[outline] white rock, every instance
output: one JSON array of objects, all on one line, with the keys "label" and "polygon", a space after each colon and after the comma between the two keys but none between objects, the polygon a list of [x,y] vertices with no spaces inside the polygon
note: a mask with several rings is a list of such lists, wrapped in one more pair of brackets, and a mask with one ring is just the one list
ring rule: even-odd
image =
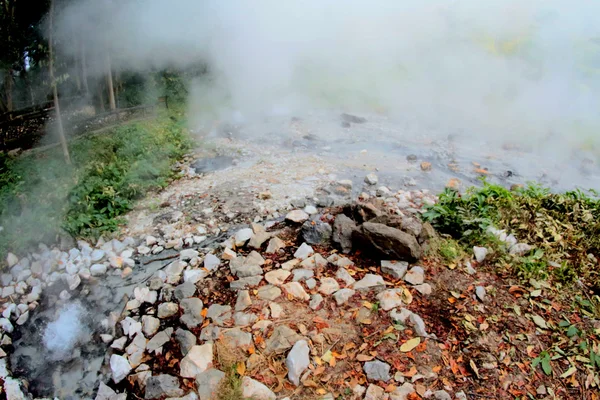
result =
[{"label": "white rock", "polygon": [[355,280],[345,268],[339,268],[336,273],[336,278],[343,281],[347,286],[351,286],[352,285],[356,282]]},{"label": "white rock", "polygon": [[364,180],[368,185],[376,185],[378,182],[378,178],[376,174],[372,173],[366,176]]},{"label": "white rock", "polygon": [[399,261],[395,261],[381,260],[381,268],[382,272],[390,275],[396,279],[402,279],[406,273],[408,266],[408,262]]},{"label": "white rock", "polygon": [[212,272],[213,271],[217,269],[221,262],[219,258],[213,254],[210,254],[210,253],[205,256],[204,261],[204,268]]},{"label": "white rock", "polygon": [[301,260],[304,260],[314,254],[314,249],[313,251],[312,247],[305,243],[303,243],[296,251],[294,254],[294,257]]},{"label": "white rock", "polygon": [[6,394],[6,400],[27,400],[28,398],[24,394],[21,388],[20,381],[14,378],[10,377],[6,377],[4,380],[4,390]]},{"label": "white rock", "polygon": [[277,237],[273,237],[269,242],[266,251],[266,253],[270,254],[275,253],[280,249],[285,247],[285,243],[280,239]]},{"label": "white rock", "polygon": [[268,387],[261,383],[251,378],[244,376],[242,379],[242,383],[241,387],[242,391],[242,396],[244,399],[263,400],[276,400],[276,395]]},{"label": "white rock", "polygon": [[317,281],[313,278],[312,278],[305,280],[305,284],[309,290],[310,290],[314,289],[317,285]]},{"label": "white rock", "polygon": [[525,243],[518,243],[510,247],[509,253],[513,255],[516,255],[521,256],[529,252],[533,247]]},{"label": "white rock", "polygon": [[194,284],[208,276],[208,272],[202,269],[188,269],[183,272],[183,278],[185,283],[189,282]]},{"label": "white rock", "polygon": [[9,252],[7,256],[6,261],[8,265],[9,268],[11,268],[19,262],[18,257],[12,253]]},{"label": "white rock", "polygon": [[126,317],[125,319],[121,321],[121,325],[123,329],[124,334],[130,337],[131,338],[136,334],[142,331],[142,326],[141,322],[136,321],[130,317]]},{"label": "white rock", "polygon": [[390,312],[390,317],[393,321],[403,323],[404,325],[409,318],[412,314],[410,310],[403,308],[399,312],[395,309]]},{"label": "white rock", "polygon": [[305,211],[299,210],[293,210],[286,215],[285,219],[292,222],[297,224],[302,223],[308,220],[309,216]]},{"label": "white rock", "polygon": [[179,308],[179,307],[176,303],[168,302],[167,303],[163,303],[158,306],[158,310],[157,314],[158,318],[166,318],[170,317],[174,315],[178,312]]},{"label": "white rock", "polygon": [[302,300],[307,301],[310,297],[303,288],[300,283],[296,282],[288,282],[283,285],[283,287],[286,291],[289,294],[293,297]]},{"label": "white rock", "polygon": [[485,287],[481,286],[476,286],[475,291],[476,291],[476,295],[479,300],[483,302],[485,301],[486,294],[486,290]]},{"label": "white rock", "polygon": [[229,248],[226,248],[223,250],[222,257],[225,260],[231,260],[237,257],[237,254],[233,250]]},{"label": "white rock", "polygon": [[403,289],[389,289],[383,291],[376,296],[379,302],[380,306],[384,311],[388,311],[392,309],[400,306],[403,304],[401,296]]},{"label": "white rock", "polygon": [[418,285],[423,283],[424,281],[424,272],[423,268],[416,266],[410,269],[405,275],[403,279],[407,282],[413,285]]},{"label": "white rock", "polygon": [[127,341],[127,337],[125,336],[122,337],[115,340],[114,340],[110,347],[115,349],[122,350],[123,350]]},{"label": "white rock", "polygon": [[286,270],[290,271],[297,267],[300,264],[300,260],[296,259],[294,259],[286,262],[281,265],[281,268]]},{"label": "white rock", "polygon": [[276,285],[282,285],[285,281],[291,274],[291,272],[283,269],[276,269],[265,274],[265,280],[271,284]]},{"label": "white rock", "polygon": [[337,281],[335,279],[331,278],[322,278],[320,281],[321,284],[318,291],[325,295],[330,295],[339,290],[339,285]]},{"label": "white rock", "polygon": [[249,228],[245,228],[240,230],[235,234],[234,238],[234,242],[236,247],[242,247],[252,238],[253,234],[253,230]]},{"label": "white rock", "polygon": [[6,318],[0,318],[0,327],[4,332],[11,333],[13,332],[14,328],[11,322]]},{"label": "white rock", "polygon": [[339,290],[333,294],[333,296],[338,306],[345,304],[355,293],[355,290],[347,288],[345,288]]},{"label": "white rock", "polygon": [[148,337],[152,337],[158,330],[160,326],[160,320],[154,317],[148,315],[144,315],[143,317],[142,315],[142,330],[145,336]]},{"label": "white rock", "polygon": [[353,289],[357,290],[368,289],[374,287],[385,286],[386,284],[383,279],[380,275],[370,274],[366,274],[361,280],[356,282],[353,286]]},{"label": "white rock", "polygon": [[71,275],[67,277],[67,283],[69,287],[69,290],[73,291],[74,290],[78,287],[81,282],[81,279],[79,275]]},{"label": "white rock", "polygon": [[20,326],[24,324],[28,320],[29,316],[29,311],[26,311],[17,319],[16,324]]},{"label": "white rock", "polygon": [[415,290],[416,290],[423,295],[426,296],[430,295],[432,292],[432,288],[430,284],[426,283],[418,285],[416,285],[414,286]]},{"label": "white rock", "polygon": [[277,303],[273,302],[270,302],[269,305],[270,313],[272,318],[276,319],[281,317],[283,312],[283,308]]},{"label": "white rock", "polygon": [[312,310],[315,310],[319,308],[323,301],[323,299],[322,295],[318,294],[313,294],[310,299],[309,306]]},{"label": "white rock", "polygon": [[1,296],[2,298],[6,298],[15,294],[15,290],[14,286],[7,286],[3,288]]},{"label": "white rock", "polygon": [[199,255],[198,251],[197,251],[193,249],[185,249],[181,251],[179,256],[181,260],[188,261],[195,257],[196,257]]},{"label": "white rock", "polygon": [[92,251],[90,255],[90,258],[92,262],[97,262],[101,260],[105,257],[106,254],[105,251],[104,251],[100,249],[96,249]]},{"label": "white rock", "polygon": [[288,354],[286,361],[286,366],[288,370],[288,378],[295,386],[299,386],[301,374],[308,368],[310,363],[309,354],[309,347],[306,340],[299,340],[294,345]]},{"label": "white rock", "polygon": [[101,276],[107,273],[107,267],[103,264],[95,264],[90,267],[90,271],[92,276]]},{"label": "white rock", "polygon": [[127,375],[131,372],[132,368],[128,360],[124,357],[119,355],[113,354],[110,359],[110,366],[112,374],[112,378],[115,383],[119,383],[120,382],[127,377]]},{"label": "white rock", "polygon": [[239,290],[238,293],[235,306],[235,311],[242,311],[249,307],[252,303],[249,292],[248,290]]},{"label": "white rock", "polygon": [[317,214],[318,212],[317,208],[311,205],[307,205],[304,209],[303,211],[308,214],[311,215]]},{"label": "white rock", "polygon": [[199,374],[211,367],[213,362],[213,343],[206,343],[202,345],[196,345],[191,348],[187,354],[181,361],[180,365],[181,369],[180,376],[186,378],[194,378]]},{"label": "white rock", "polygon": [[488,253],[488,249],[484,247],[473,246],[473,251],[477,262],[480,263],[484,261]]}]

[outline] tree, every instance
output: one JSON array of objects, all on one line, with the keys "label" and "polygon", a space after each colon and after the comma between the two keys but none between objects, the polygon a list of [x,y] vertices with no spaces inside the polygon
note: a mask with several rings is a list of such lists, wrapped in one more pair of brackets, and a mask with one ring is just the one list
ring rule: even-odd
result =
[{"label": "tree", "polygon": [[48,41],[49,55],[48,63],[49,67],[49,71],[53,93],[54,103],[56,114],[58,132],[66,163],[71,164],[70,156],[61,117],[60,106],[58,97],[57,82],[54,75],[54,63],[53,40],[52,42],[53,34],[54,2],[54,0],[51,0],[50,4]]}]

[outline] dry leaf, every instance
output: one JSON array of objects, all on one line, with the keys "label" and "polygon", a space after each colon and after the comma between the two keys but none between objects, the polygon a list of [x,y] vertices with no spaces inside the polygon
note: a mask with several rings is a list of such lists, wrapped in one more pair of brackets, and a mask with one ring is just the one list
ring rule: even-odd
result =
[{"label": "dry leaf", "polygon": [[411,339],[406,342],[400,346],[400,351],[403,352],[408,352],[412,350],[419,345],[421,341],[421,337],[417,337],[412,339]]},{"label": "dry leaf", "polygon": [[365,355],[363,354],[359,354],[358,356],[357,354],[356,360],[362,362],[366,361],[370,361],[374,359],[374,356]]},{"label": "dry leaf", "polygon": [[236,366],[236,372],[241,376],[243,376],[244,375],[246,371],[246,367],[244,362],[238,362]]}]

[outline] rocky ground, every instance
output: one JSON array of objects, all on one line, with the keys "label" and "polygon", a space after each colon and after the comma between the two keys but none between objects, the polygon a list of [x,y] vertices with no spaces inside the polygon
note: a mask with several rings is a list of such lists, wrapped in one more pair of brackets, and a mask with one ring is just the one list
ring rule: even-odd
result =
[{"label": "rocky ground", "polygon": [[[572,311],[556,291],[543,282],[530,281],[527,285],[497,273],[486,261],[490,249],[481,247],[451,263],[439,257],[435,230],[418,218],[424,206],[437,200],[427,189],[416,190],[441,165],[411,153],[398,160],[404,174],[388,175],[371,149],[342,158],[303,149],[315,141],[296,120],[293,125],[301,139],[286,150],[274,145],[218,139],[215,151],[196,154],[180,166],[186,176],[156,195],[143,201],[130,215],[120,239],[80,242],[68,252],[42,245],[25,257],[7,256],[8,269],[2,276],[2,299],[0,376],[6,398],[187,399],[366,399],[593,398],[600,383],[594,368],[579,367],[573,353],[552,361],[554,370],[547,372],[545,350],[561,317],[600,330],[599,323]],[[508,232],[492,231],[508,253],[521,254],[530,248]],[[471,164],[469,177],[491,173]],[[451,184],[443,175],[433,178],[435,185]]]}]

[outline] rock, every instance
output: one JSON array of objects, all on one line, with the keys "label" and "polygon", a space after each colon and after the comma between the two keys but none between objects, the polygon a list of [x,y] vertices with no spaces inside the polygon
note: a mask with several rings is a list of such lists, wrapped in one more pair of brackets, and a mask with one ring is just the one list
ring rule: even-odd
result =
[{"label": "rock", "polygon": [[368,289],[376,287],[385,287],[386,285],[383,279],[380,275],[370,274],[366,274],[361,280],[356,282],[353,286],[353,289],[357,290],[361,290]]},{"label": "rock", "polygon": [[270,302],[269,305],[269,307],[271,315],[272,318],[276,319],[281,317],[283,313],[283,308],[278,304],[274,302]]},{"label": "rock", "polygon": [[295,386],[299,386],[302,373],[307,369],[310,363],[309,352],[310,351],[306,340],[299,340],[294,345],[286,358],[286,366],[288,370],[288,378]]},{"label": "rock", "polygon": [[403,308],[399,312],[395,309],[390,312],[390,317],[393,321],[402,323],[402,324],[406,323],[406,322],[412,314],[410,310]]},{"label": "rock", "polygon": [[423,283],[425,284],[422,284],[414,286],[415,290],[416,290],[420,293],[425,296],[427,296],[431,295],[432,291],[432,286],[427,283]]},{"label": "rock", "polygon": [[202,323],[204,319],[202,315],[203,303],[199,298],[188,298],[181,301],[180,305],[183,311],[183,313],[180,318],[180,320],[189,330],[198,326]]},{"label": "rock", "polygon": [[188,261],[195,257],[198,257],[199,254],[198,251],[197,251],[193,249],[185,249],[180,252],[180,259],[184,261]]},{"label": "rock", "polygon": [[231,317],[231,306],[224,306],[217,304],[213,304],[208,308],[206,317],[211,319],[215,324],[220,325],[224,325]]},{"label": "rock", "polygon": [[305,212],[310,215],[314,215],[318,213],[318,212],[317,208],[311,205],[307,205],[304,209],[304,213]]},{"label": "rock", "polygon": [[314,271],[311,269],[298,268],[293,270],[293,279],[291,279],[295,282],[299,282],[312,278],[314,275]]},{"label": "rock", "polygon": [[281,296],[281,289],[275,286],[271,285],[266,285],[261,287],[260,287],[257,294],[258,298],[262,299],[263,300],[269,300],[271,301],[276,299]]},{"label": "rock", "polygon": [[384,389],[376,385],[372,384],[371,383],[367,389],[364,399],[365,400],[384,400],[384,393],[385,395]]},{"label": "rock", "polygon": [[297,259],[292,259],[282,264],[281,267],[283,269],[290,271],[297,267],[300,263],[301,261]]},{"label": "rock", "polygon": [[19,262],[18,257],[12,253],[9,252],[7,255],[6,260],[7,263],[9,268],[11,268]]},{"label": "rock", "polygon": [[475,290],[477,298],[484,303],[486,295],[486,291],[485,287],[481,286],[476,286]]},{"label": "rock", "polygon": [[384,311],[388,311],[399,306],[403,305],[402,299],[402,295],[403,289],[390,289],[380,292],[377,296],[380,306]]},{"label": "rock", "polygon": [[[74,290],[78,287],[81,282],[81,279],[79,275],[69,275],[67,278],[67,283],[69,287],[69,290],[73,291]],[[21,284],[24,282],[18,282]],[[19,286],[18,284],[17,287]]]},{"label": "rock", "polygon": [[262,276],[258,275],[260,276],[253,276],[239,279],[230,283],[230,288],[235,290],[244,289],[249,289],[247,288],[258,286],[262,280]]},{"label": "rock", "polygon": [[221,330],[218,326],[211,324],[209,324],[201,330],[201,333],[199,339],[202,341],[213,341],[218,339],[220,335],[221,331]]},{"label": "rock", "polygon": [[320,254],[318,254],[318,253],[314,255],[305,259],[305,260],[300,263],[300,266],[307,268],[313,269],[316,268],[322,268],[327,266],[327,260],[323,258]]},{"label": "rock", "polygon": [[269,272],[265,274],[265,280],[268,282],[273,285],[280,285],[284,283],[287,278],[291,275],[291,272],[283,269],[278,269]]},{"label": "rock", "polygon": [[305,281],[305,284],[309,290],[311,290],[315,288],[317,284],[316,280],[314,278],[310,278]]},{"label": "rock", "polygon": [[[272,196],[271,192],[267,190],[268,191],[260,192],[258,196],[260,200],[267,200],[272,198]],[[201,400],[203,400],[202,398]]]},{"label": "rock", "polygon": [[402,279],[406,273],[408,267],[408,263],[404,261],[395,261],[381,260],[381,270],[385,273],[390,275],[396,279]]},{"label": "rock", "polygon": [[424,337],[428,337],[429,336],[426,331],[426,328],[424,322],[420,316],[414,313],[410,313],[409,319],[414,328],[415,332],[418,336]]},{"label": "rock", "polygon": [[127,341],[127,336],[124,336],[120,338],[115,340],[114,341],[111,345],[111,349],[112,348],[120,350],[123,350],[125,345]]},{"label": "rock", "polygon": [[327,258],[327,261],[332,264],[340,268],[344,268],[349,266],[353,266],[354,264],[351,260],[343,256],[341,256],[337,254],[333,254]]},{"label": "rock", "polygon": [[155,351],[166,343],[170,341],[171,336],[173,332],[173,328],[168,328],[156,334],[146,345],[146,350],[150,353]]},{"label": "rock", "polygon": [[271,238],[268,244],[266,251],[266,253],[271,254],[275,253],[280,249],[284,248],[285,244],[282,240],[277,237],[272,237],[274,238]]},{"label": "rock", "polygon": [[415,391],[414,386],[410,383],[406,382],[401,386],[390,393],[390,400],[408,400],[410,395],[411,395],[416,392]]},{"label": "rock", "polygon": [[271,235],[271,234],[268,233],[263,231],[264,232],[255,233],[248,243],[248,247],[256,249],[260,249],[265,242],[270,239]]},{"label": "rock", "polygon": [[438,390],[434,392],[433,393],[433,397],[437,400],[452,400],[452,397],[446,391],[442,390]]},{"label": "rock", "polygon": [[319,196],[318,195],[316,202],[317,206],[322,207],[329,207],[333,206],[334,202],[334,201],[331,197],[323,195]]},{"label": "rock", "polygon": [[308,220],[309,216],[307,213],[302,210],[294,210],[290,212],[285,216],[285,220],[294,223],[299,224],[303,223],[307,220]]},{"label": "rock", "polygon": [[142,330],[142,324],[139,322],[135,320],[130,317],[126,317],[125,319],[121,321],[121,325],[123,329],[124,334],[130,337],[131,338]]},{"label": "rock", "polygon": [[533,247],[527,244],[523,243],[517,243],[510,247],[509,253],[513,255],[521,256],[531,251]]},{"label": "rock", "polygon": [[477,262],[480,263],[484,261],[488,253],[488,249],[484,247],[482,247],[474,246],[473,249],[474,254]]},{"label": "rock", "polygon": [[398,229],[389,227],[385,225],[376,223],[366,222],[361,227],[354,235],[359,238],[362,246],[375,254],[387,259],[394,259],[410,261],[418,260],[421,256],[421,248],[415,237]]},{"label": "rock", "polygon": [[320,282],[321,284],[319,290],[322,294],[326,295],[330,295],[339,290],[339,285],[337,281],[335,279],[331,278],[321,278]]},{"label": "rock", "polygon": [[251,378],[244,376],[242,379],[242,384],[241,386],[243,399],[262,400],[276,400],[276,396],[268,387],[261,383]]},{"label": "rock", "polygon": [[301,260],[304,260],[314,254],[314,250],[308,244],[304,243],[302,243],[302,245],[298,248],[294,254],[294,257]]},{"label": "rock", "polygon": [[340,268],[336,273],[336,278],[343,281],[347,286],[351,286],[352,285],[356,282],[355,280],[345,268]]},{"label": "rock", "polygon": [[376,191],[376,195],[379,197],[383,197],[387,196],[391,194],[391,190],[388,187],[384,186],[379,186]]},{"label": "rock", "polygon": [[375,361],[370,361],[365,363],[363,368],[367,378],[371,380],[378,381],[388,382],[391,378],[389,374],[390,370],[390,365],[384,362],[377,360],[373,360]]},{"label": "rock", "polygon": [[309,306],[312,310],[315,310],[319,308],[323,301],[323,299],[322,295],[318,294],[313,294],[310,299]]},{"label": "rock", "polygon": [[353,234],[357,229],[356,223],[345,215],[343,214],[338,214],[335,219],[333,228],[332,239],[335,244],[341,249],[343,253],[349,253],[352,249],[352,238]]},{"label": "rock", "polygon": [[369,185],[376,185],[378,182],[378,178],[376,174],[373,173],[369,174],[368,174],[363,181]]},{"label": "rock", "polygon": [[173,397],[181,396],[185,393],[180,387],[178,378],[167,374],[159,374],[161,375],[151,376],[146,382],[145,399],[155,399],[167,397]]},{"label": "rock", "polygon": [[177,286],[174,291],[173,294],[177,300],[181,300],[192,297],[196,292],[196,288],[195,284],[188,282],[182,284]]},{"label": "rock", "polygon": [[338,306],[345,304],[355,293],[355,290],[349,289],[350,288],[345,288],[339,290],[333,294],[333,296]]},{"label": "rock", "polygon": [[220,264],[220,262],[221,262],[219,258],[213,254],[209,253],[205,257],[203,262],[204,268],[211,272],[216,270]]},{"label": "rock", "polygon": [[234,251],[229,248],[225,248],[222,254],[222,258],[229,261],[237,257],[237,255]]},{"label": "rock", "polygon": [[17,319],[16,324],[20,326],[26,323],[29,317],[29,311],[26,311]]},{"label": "rock", "polygon": [[309,296],[305,291],[301,284],[297,282],[289,282],[281,286],[285,289],[288,294],[289,294],[293,297],[304,301],[309,300]]},{"label": "rock", "polygon": [[413,285],[418,285],[423,283],[424,281],[424,271],[421,267],[415,266],[410,269],[405,275],[403,279],[407,282]]},{"label": "rock", "polygon": [[206,343],[202,345],[196,345],[191,348],[185,357],[181,360],[180,365],[181,369],[180,376],[186,378],[194,378],[199,374],[203,372],[212,366],[213,358],[213,343]]},{"label": "rock", "polygon": [[183,272],[183,276],[185,284],[186,283],[195,284],[201,280],[208,276],[208,272],[203,269],[188,269]]},{"label": "rock", "polygon": [[248,290],[240,290],[238,293],[235,306],[235,311],[242,311],[249,307],[252,303],[249,292]]},{"label": "rock", "polygon": [[95,400],[113,400],[117,395],[115,391],[102,382],[100,382],[99,386]]},{"label": "rock", "polygon": [[305,242],[309,244],[320,245],[326,244],[330,241],[332,234],[332,230],[331,226],[327,223],[319,220],[313,221],[307,221],[302,225],[301,232],[302,237]]},{"label": "rock", "polygon": [[265,354],[279,354],[284,352],[291,348],[297,341],[303,338],[286,325],[281,325],[274,328],[273,332],[270,337],[266,341],[266,345]]},{"label": "rock", "polygon": [[179,307],[176,303],[168,302],[167,303],[163,303],[158,306],[158,310],[157,315],[159,319],[168,318],[174,315],[178,312],[179,308]]},{"label": "rock", "polygon": [[201,373],[196,376],[196,386],[199,397],[200,400],[214,400],[218,399],[219,391],[222,381],[225,377],[225,373],[216,369],[212,368]]},{"label": "rock", "polygon": [[235,246],[239,248],[242,247],[250,240],[253,235],[253,233],[252,229],[248,228],[244,228],[236,232],[236,233],[234,237],[234,242]]},{"label": "rock", "polygon": [[175,333],[175,337],[180,346],[180,349],[183,356],[186,356],[189,351],[196,343],[196,336],[191,332],[180,328],[179,327]]},{"label": "rock", "polygon": [[112,380],[116,383],[118,383],[125,379],[132,369],[131,365],[125,357],[119,355],[113,354],[110,358],[110,365],[112,376]]},{"label": "rock", "polygon": [[367,122],[366,118],[360,117],[353,115],[345,113],[342,113],[341,116],[342,121],[349,123],[353,123],[360,124],[365,123]]},{"label": "rock", "polygon": [[233,328],[235,329],[226,330],[222,335],[222,339],[224,343],[231,347],[236,348],[240,347],[243,349],[249,348],[252,344],[252,336],[250,333],[242,331],[240,328]]},{"label": "rock", "polygon": [[271,324],[272,326],[272,322],[267,320],[260,320],[252,325],[252,330],[255,331],[255,330],[259,330],[262,332],[264,332]]},{"label": "rock", "polygon": [[233,317],[234,319],[234,324],[237,326],[246,326],[254,324],[258,319],[257,315],[252,313],[236,312]]},{"label": "rock", "polygon": [[107,267],[103,264],[95,264],[90,267],[90,272],[92,276],[101,276],[107,273]]}]

